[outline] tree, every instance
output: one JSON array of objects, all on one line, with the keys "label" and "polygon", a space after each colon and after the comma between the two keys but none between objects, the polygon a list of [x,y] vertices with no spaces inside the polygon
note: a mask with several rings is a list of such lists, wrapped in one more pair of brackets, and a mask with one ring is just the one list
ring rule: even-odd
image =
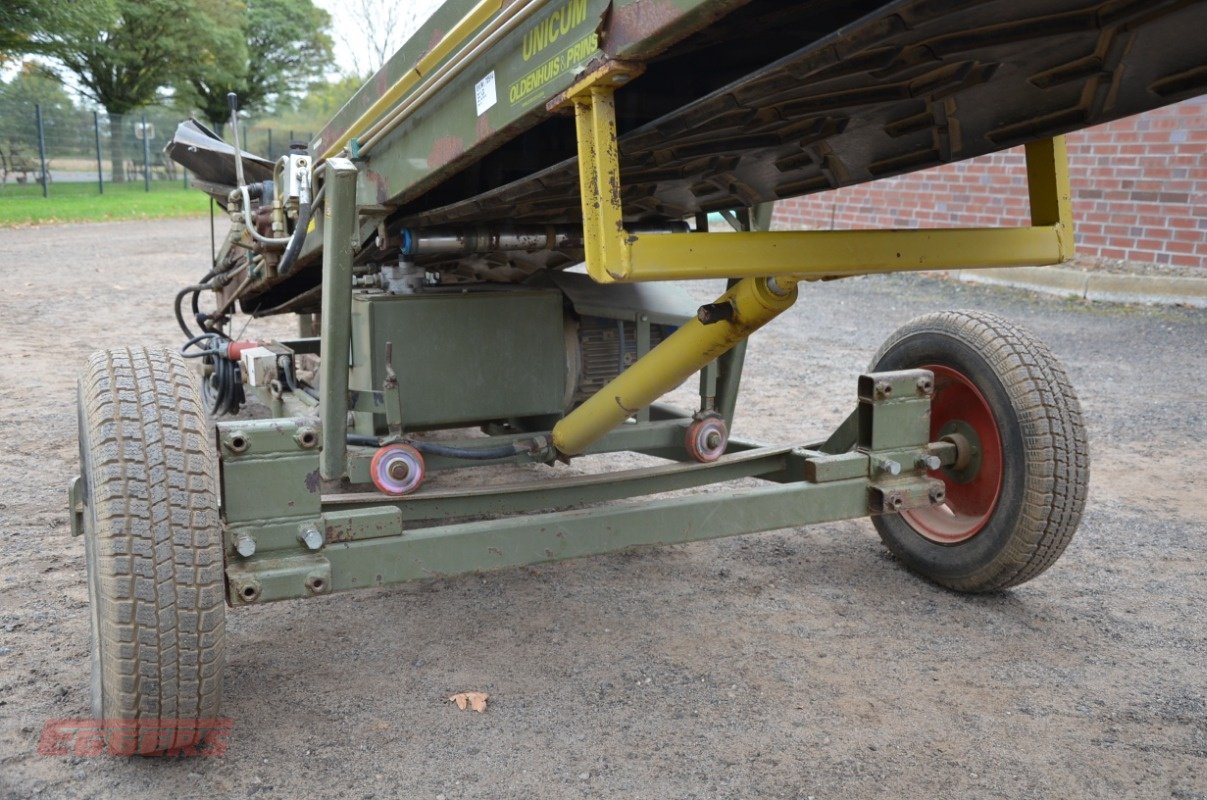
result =
[{"label": "tree", "polygon": [[379,70],[384,64],[430,16],[439,7],[439,3],[401,3],[396,0],[345,0],[344,14],[354,23],[347,28],[356,33],[341,35],[341,42],[357,74],[367,77]]},{"label": "tree", "polygon": [[305,119],[325,123],[348,102],[364,82],[359,76],[342,76],[334,81],[317,82],[311,85],[307,94],[297,105],[297,110]]},{"label": "tree", "polygon": [[325,73],[333,60],[332,41],[327,31],[331,22],[330,15],[307,0],[248,0],[241,22],[242,41],[228,44],[227,50],[211,60],[197,60],[180,86],[181,99],[194,105],[219,132],[229,117],[227,94],[232,91],[238,93],[241,108],[264,110],[270,103],[294,99],[313,81]]},{"label": "tree", "polygon": [[159,92],[186,73],[191,63],[224,51],[240,33],[237,23],[243,8],[236,0],[106,0],[105,14],[75,21],[58,29],[39,33],[36,38],[76,79],[80,90],[101,105],[111,117],[111,156],[115,183],[124,180],[125,140],[127,131],[121,116],[157,100]]},{"label": "tree", "polygon": [[108,13],[109,0],[73,0],[69,2],[48,2],[44,0],[5,0],[0,5],[0,65],[16,56],[51,53],[53,49],[47,35],[51,31],[77,28],[90,18]]}]

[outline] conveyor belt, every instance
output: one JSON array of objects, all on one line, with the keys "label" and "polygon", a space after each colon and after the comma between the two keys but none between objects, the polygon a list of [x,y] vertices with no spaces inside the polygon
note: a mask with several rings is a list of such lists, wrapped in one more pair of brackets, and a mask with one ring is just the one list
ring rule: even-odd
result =
[{"label": "conveyor belt", "polygon": [[[620,140],[626,218],[682,218],[696,212],[739,207],[892,176],[1000,150],[1035,139],[1068,132],[1185,99],[1207,91],[1207,2],[1192,0],[1088,2],[1072,0],[906,0],[896,2],[714,92],[628,132]],[[414,226],[475,221],[550,223],[577,221],[579,204],[576,161],[571,159],[470,198],[429,209],[420,201],[403,210],[403,223]],[[621,91],[639,93],[658,65],[651,63],[650,72]]]}]

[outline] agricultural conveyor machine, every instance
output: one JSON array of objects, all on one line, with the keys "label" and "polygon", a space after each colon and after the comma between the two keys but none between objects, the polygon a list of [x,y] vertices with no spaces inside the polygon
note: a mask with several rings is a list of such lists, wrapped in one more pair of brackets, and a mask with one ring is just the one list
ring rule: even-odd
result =
[{"label": "agricultural conveyor machine", "polygon": [[[826,440],[780,446],[731,439],[747,337],[790,307],[811,281],[901,270],[1056,264],[1071,258],[1074,243],[1064,133],[1194,96],[1207,88],[1207,3],[1183,0],[510,0],[448,0],[314,139],[272,162],[247,153],[190,120],[166,149],[231,218],[205,276],[176,296],[176,314],[187,342],[180,351],[133,347],[94,354],[80,382],[81,476],[71,484],[73,530],[84,535],[91,605],[94,714],[124,723],[112,751],[143,754],[191,744],[220,709],[226,608],[566,558],[870,515],[885,544],[906,567],[955,591],[997,591],[1032,579],[1058,559],[1076,529],[1085,499],[1089,460],[1079,404],[1061,365],[1035,337],[994,315],[956,311],[921,316],[892,335],[858,381],[854,410]],[[1000,229],[770,231],[774,201],[901,174],[1023,144],[1032,224]],[[423,484],[432,471],[507,464],[549,465],[529,481],[437,491]],[[559,464],[621,450],[662,458],[658,466],[556,478]],[[234,316],[299,315],[301,335],[281,341],[239,341]],[[672,280],[726,279],[716,300],[699,306]],[[695,375],[700,390],[692,408],[678,409],[663,397]],[[250,396],[270,413],[238,414]]]}]

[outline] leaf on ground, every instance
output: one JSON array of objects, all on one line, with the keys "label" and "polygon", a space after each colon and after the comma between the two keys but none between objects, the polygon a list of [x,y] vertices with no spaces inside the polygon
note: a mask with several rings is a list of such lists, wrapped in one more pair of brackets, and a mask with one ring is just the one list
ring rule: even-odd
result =
[{"label": "leaf on ground", "polygon": [[484,713],[487,707],[488,693],[471,691],[456,693],[448,697],[448,700],[455,703],[460,710],[471,710],[480,713]]}]

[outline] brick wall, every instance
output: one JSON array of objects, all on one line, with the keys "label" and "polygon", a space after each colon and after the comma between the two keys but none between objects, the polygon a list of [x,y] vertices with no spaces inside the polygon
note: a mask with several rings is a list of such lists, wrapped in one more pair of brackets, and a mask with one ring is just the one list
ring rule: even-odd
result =
[{"label": "brick wall", "polygon": [[[1207,273],[1207,100],[1205,96],[1068,135],[1068,147],[1079,262],[1112,259],[1169,265]],[[782,228],[944,227],[1023,225],[1029,221],[1022,147],[904,176],[777,203],[775,226]]]}]

